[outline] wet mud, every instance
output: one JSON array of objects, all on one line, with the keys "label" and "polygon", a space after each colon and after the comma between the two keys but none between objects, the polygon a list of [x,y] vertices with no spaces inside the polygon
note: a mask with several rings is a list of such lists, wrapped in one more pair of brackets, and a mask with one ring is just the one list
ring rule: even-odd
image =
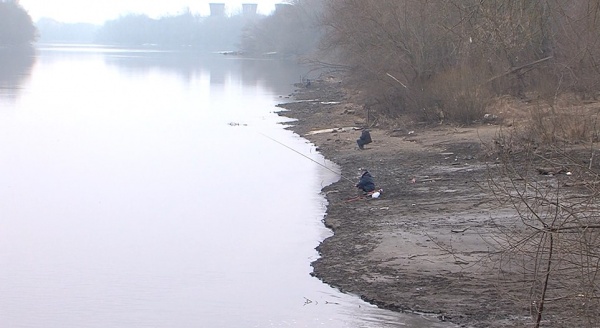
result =
[{"label": "wet mud", "polygon": [[[332,79],[314,82],[308,87],[300,85],[290,99],[282,99],[280,115],[297,120],[288,124],[290,129],[314,143],[323,155],[340,166],[344,178],[322,190],[329,202],[324,224],[335,233],[317,247],[321,257],[312,264],[315,276],[342,291],[355,294],[380,307],[397,311],[434,313],[441,320],[467,327],[523,327],[532,323],[529,307],[513,300],[514,295],[527,292],[522,284],[499,283],[498,271],[488,259],[494,250],[485,239],[497,232],[496,224],[504,218],[515,217],[510,208],[499,207],[487,187],[488,168],[491,159],[487,157],[486,144],[492,141],[499,128],[493,124],[470,127],[406,124],[406,128],[382,128],[375,126],[370,129],[373,141],[360,151],[356,142],[361,133],[360,128],[366,125],[366,114],[362,106],[352,103],[350,96],[346,94],[340,81]],[[369,169],[378,187],[384,190],[378,199],[362,195],[351,181],[357,181],[363,168]]]}]

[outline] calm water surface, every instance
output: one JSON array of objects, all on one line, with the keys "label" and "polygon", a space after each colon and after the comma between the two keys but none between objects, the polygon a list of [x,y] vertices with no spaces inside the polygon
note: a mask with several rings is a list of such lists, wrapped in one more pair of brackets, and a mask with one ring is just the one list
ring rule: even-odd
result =
[{"label": "calm water surface", "polygon": [[169,52],[129,50],[92,47],[43,47],[38,48],[35,58],[14,61],[0,70],[0,285],[0,327],[34,327],[55,328],[78,327],[124,327],[442,327],[433,319],[402,315],[372,307],[351,295],[343,294],[310,276],[310,263],[319,256],[313,248],[331,233],[321,224],[326,205],[318,190],[337,179],[336,175],[264,136],[269,136],[333,168],[305,140],[284,129],[275,107],[304,73],[300,67],[277,61],[239,59],[216,55],[185,55]]}]

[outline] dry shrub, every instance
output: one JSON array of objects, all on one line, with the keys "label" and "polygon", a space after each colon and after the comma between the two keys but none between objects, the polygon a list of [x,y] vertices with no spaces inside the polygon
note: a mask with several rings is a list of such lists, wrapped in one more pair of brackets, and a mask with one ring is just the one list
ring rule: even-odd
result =
[{"label": "dry shrub", "polygon": [[[443,120],[464,123],[478,120],[492,97],[510,95],[524,99],[529,94],[553,104],[558,95],[575,92],[593,99],[600,85],[600,40],[597,36],[600,25],[600,0],[564,1],[504,1],[451,0],[445,1],[398,0],[325,0],[323,50],[334,52],[339,62],[348,68],[349,78],[355,82],[356,87],[378,101],[377,110],[383,115],[395,118],[404,114],[417,114],[422,119],[433,121]],[[553,115],[559,122],[547,123],[546,115],[540,112],[539,128],[549,134],[556,132],[567,138],[588,138],[590,126],[577,133],[576,126],[557,125],[565,118]]]},{"label": "dry shrub", "polygon": [[549,144],[554,144],[558,142],[576,143],[587,142],[594,142],[598,141],[600,125],[599,124],[600,114],[598,105],[569,105],[557,103],[555,106],[532,106],[529,111],[528,129],[530,137],[540,143]]},{"label": "dry shrub", "polygon": [[523,124],[528,116],[527,111],[529,104],[525,101],[505,94],[504,96],[494,97],[489,103],[487,107],[488,112],[496,115],[500,117],[506,126],[519,126]]},{"label": "dry shrub", "polygon": [[[589,103],[581,100],[573,93],[569,95],[562,95],[550,100],[539,98],[533,100],[526,100],[509,96],[496,97],[487,107],[488,111],[500,117],[504,125],[511,127],[510,134],[511,138],[520,140],[519,142],[530,142],[539,146],[563,144],[574,144],[592,143],[600,141],[600,102]],[[529,95],[531,99],[534,95]]]},{"label": "dry shrub", "polygon": [[404,115],[409,107],[404,93],[395,86],[393,80],[389,81],[372,77],[364,80],[353,78],[348,78],[347,83],[356,90],[361,90],[359,95],[363,96],[363,102],[372,112],[389,118],[396,119]]},{"label": "dry shrub", "polygon": [[485,113],[487,107],[491,100],[490,93],[485,84],[481,79],[481,75],[473,74],[473,68],[464,67],[449,70],[437,76],[429,86],[429,94],[432,99],[429,102],[435,101],[437,109],[443,114],[443,118],[453,122],[464,124],[470,124],[481,119]]}]

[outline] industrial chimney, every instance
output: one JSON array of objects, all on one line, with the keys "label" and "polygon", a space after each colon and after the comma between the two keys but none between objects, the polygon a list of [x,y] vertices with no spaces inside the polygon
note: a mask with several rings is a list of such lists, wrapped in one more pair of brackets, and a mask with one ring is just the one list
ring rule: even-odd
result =
[{"label": "industrial chimney", "polygon": [[275,4],[275,13],[281,14],[285,14],[289,12],[289,11],[292,7],[292,4],[286,3],[279,3]]},{"label": "industrial chimney", "polygon": [[243,16],[247,17],[254,16],[257,14],[257,7],[258,5],[254,3],[246,3],[242,4],[242,10]]},{"label": "industrial chimney", "polygon": [[209,3],[210,9],[210,16],[225,16],[225,4],[223,3]]}]

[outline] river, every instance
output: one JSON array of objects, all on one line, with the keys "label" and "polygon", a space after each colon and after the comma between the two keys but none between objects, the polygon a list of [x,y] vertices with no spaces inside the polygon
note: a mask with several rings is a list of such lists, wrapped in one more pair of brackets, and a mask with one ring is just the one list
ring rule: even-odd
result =
[{"label": "river", "polygon": [[275,60],[246,59],[228,56],[143,49],[124,49],[84,45],[39,45],[32,55],[4,61],[0,71],[0,286],[0,327],[80,328],[85,327],[137,328],[148,327],[435,327],[439,325],[434,318],[385,311],[339,291],[310,276],[310,263],[319,256],[314,248],[331,233],[322,224],[326,203],[319,189],[339,178],[334,173],[288,149],[291,148],[334,170],[335,165],[324,160],[306,140],[283,128],[284,119],[275,114],[277,103],[286,102],[294,84],[307,71],[292,63]]}]

